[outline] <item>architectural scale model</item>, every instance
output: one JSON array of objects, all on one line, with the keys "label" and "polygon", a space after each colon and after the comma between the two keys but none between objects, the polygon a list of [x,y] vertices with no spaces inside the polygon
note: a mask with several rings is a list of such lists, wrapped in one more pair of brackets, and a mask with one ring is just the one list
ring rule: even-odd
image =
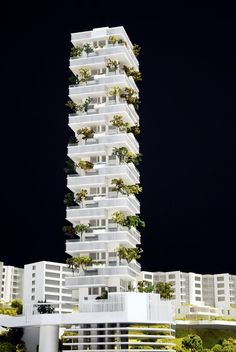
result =
[{"label": "architectural scale model", "polygon": [[[39,314],[31,304],[24,306],[23,316],[14,317],[5,316],[4,326],[15,327],[24,327],[26,340],[30,341],[33,328],[39,327],[39,352],[58,352],[58,335],[59,327],[66,327],[63,351],[72,350],[79,352],[86,350],[127,351],[131,352],[141,348],[145,352],[151,349],[156,352],[161,350],[174,351],[174,327],[172,306],[169,301],[161,301],[159,294],[136,292],[137,281],[140,277],[140,266],[137,260],[140,256],[140,234],[137,228],[142,226],[144,222],[139,218],[140,206],[136,196],[141,190],[139,183],[139,172],[136,167],[140,159],[139,146],[135,136],[139,133],[139,117],[137,113],[139,102],[139,92],[135,80],[140,79],[139,66],[136,56],[139,47],[133,46],[123,27],[105,27],[90,31],[72,34],[72,57],[70,61],[70,68],[74,75],[74,83],[69,89],[70,100],[67,105],[75,112],[69,116],[69,126],[74,132],[74,144],[68,146],[68,155],[71,161],[66,164],[70,170],[67,182],[67,186],[73,193],[67,197],[75,204],[67,208],[66,218],[73,226],[67,228],[78,238],[66,242],[66,251],[71,257],[68,261],[71,271],[65,278],[65,286],[72,291],[72,300],[78,303],[78,309],[71,313]],[[29,342],[27,351],[33,352],[37,349]]]}]

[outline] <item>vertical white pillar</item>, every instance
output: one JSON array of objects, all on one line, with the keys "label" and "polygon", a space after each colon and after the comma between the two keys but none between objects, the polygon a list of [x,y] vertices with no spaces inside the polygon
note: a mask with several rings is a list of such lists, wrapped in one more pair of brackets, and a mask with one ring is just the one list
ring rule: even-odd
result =
[{"label": "vertical white pillar", "polygon": [[40,327],[39,342],[39,352],[58,352],[59,329],[59,327],[54,325],[46,325]]}]

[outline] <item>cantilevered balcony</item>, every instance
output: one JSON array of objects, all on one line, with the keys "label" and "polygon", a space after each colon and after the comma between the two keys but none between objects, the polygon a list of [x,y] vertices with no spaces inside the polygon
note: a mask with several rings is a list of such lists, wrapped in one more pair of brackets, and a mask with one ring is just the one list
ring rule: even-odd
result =
[{"label": "cantilevered balcony", "polygon": [[92,277],[80,276],[76,276],[72,277],[66,277],[65,280],[65,286],[68,288],[87,287],[104,287],[108,286],[108,278],[106,277],[100,277],[96,276]]},{"label": "cantilevered balcony", "polygon": [[99,135],[93,139],[89,139],[86,144],[68,145],[68,156],[77,163],[81,159],[95,155],[102,155],[111,154],[114,147],[126,147],[130,151],[134,153],[138,153],[139,149],[137,141],[131,133],[120,133],[112,135]]},{"label": "cantilevered balcony", "polygon": [[135,263],[124,264],[126,265],[114,266],[110,266],[98,268],[90,271],[86,270],[83,276],[76,276],[76,274],[73,276],[65,278],[65,286],[68,288],[82,287],[100,286],[100,287],[109,285],[109,278],[116,276],[120,276],[125,279],[130,280],[135,279],[140,271],[140,266]]},{"label": "cantilevered balcony", "polygon": [[[76,174],[67,176],[67,187],[73,192],[78,192],[81,187],[95,187],[110,185],[112,179],[117,177],[117,175],[124,180],[124,184],[134,184],[139,183],[139,175],[136,168],[130,166],[134,164],[122,164],[114,166],[110,165],[105,165],[99,168],[94,167],[93,172],[94,170],[95,174],[91,174],[87,173],[84,176]],[[103,165],[98,165],[101,166]]]},{"label": "cantilevered balcony", "polygon": [[69,96],[73,101],[77,103],[81,103],[82,99],[89,97],[87,96],[93,97],[97,97],[107,95],[109,90],[115,86],[117,87],[123,88],[127,87],[133,89],[138,93],[138,89],[132,77],[128,77],[124,72],[123,74],[102,76],[98,78],[94,81],[88,81],[87,84],[70,86],[69,89]]},{"label": "cantilevered balcony", "polygon": [[83,55],[79,57],[71,58],[70,61],[70,68],[73,73],[77,74],[79,69],[83,67],[89,67],[90,69],[105,68],[107,63],[107,59],[116,60],[120,62],[121,67],[124,65],[128,67],[134,67],[135,70],[138,71],[138,66],[134,60],[133,53],[128,50],[126,46],[122,45],[107,45],[102,48],[98,48],[89,56]]},{"label": "cantilevered balcony", "polygon": [[140,243],[140,236],[135,237],[133,233],[127,229],[123,231],[111,232],[112,231],[107,232],[99,233],[93,237],[91,236],[89,241],[72,240],[66,240],[66,252],[72,256],[77,256],[81,253],[86,252],[99,252],[108,250],[108,246],[110,248],[112,243],[114,244],[114,248],[117,248],[118,244],[127,247],[133,247]]},{"label": "cantilevered balcony", "polygon": [[[114,53],[117,60],[119,60],[119,54],[121,50],[115,50],[123,48],[125,53],[129,56],[130,60],[130,65],[137,69],[139,64],[137,59],[134,54],[132,50],[132,44],[126,32],[122,26],[118,27],[110,28],[93,29],[92,31],[88,31],[80,33],[72,33],[72,42],[74,46],[80,46],[89,43],[93,45],[94,41],[103,41],[105,45],[103,48],[99,48],[95,49],[95,55],[110,55]],[[126,43],[126,45],[118,43],[114,44],[108,44],[108,39],[110,35],[114,35],[119,38],[124,40]],[[111,53],[104,50],[111,49]]]},{"label": "cantilevered balcony", "polygon": [[87,65],[96,67],[100,66],[104,66],[108,57],[112,60],[117,60],[123,64],[129,67],[134,67],[135,71],[139,69],[136,62],[136,58],[130,50],[128,50],[126,46],[122,45],[108,45],[101,48],[95,49],[94,53],[87,57],[85,55],[80,57],[70,58],[70,68],[73,72],[77,73],[77,67],[83,67]]},{"label": "cantilevered balcony", "polygon": [[94,164],[94,168],[91,170],[87,170],[84,175],[84,172],[83,174],[78,172],[78,174],[82,176],[83,175],[90,176],[98,174],[100,175],[109,175],[113,173],[113,171],[112,170],[110,174],[110,168],[117,167],[117,166],[126,165],[134,176],[139,179],[139,172],[138,170],[133,163],[126,164],[124,163],[121,164],[116,156],[109,156],[109,159],[108,164],[102,163],[98,163]]},{"label": "cantilevered balcony", "polygon": [[110,199],[106,198],[95,201],[85,201],[84,208],[78,207],[68,207],[66,217],[67,220],[73,223],[77,223],[81,220],[98,219],[104,219],[112,216],[110,215],[116,211],[120,211],[124,212],[128,215],[134,215],[140,212],[140,208],[139,203],[135,197],[131,198],[132,197],[119,197],[121,198]]},{"label": "cantilevered balcony", "polygon": [[102,124],[110,123],[110,121],[115,114],[121,115],[132,125],[139,122],[139,117],[133,106],[126,103],[120,100],[116,105],[116,103],[110,104],[112,103],[97,104],[93,106],[93,114],[87,114],[81,115],[81,113],[73,113],[69,115],[69,126],[76,132],[79,128],[86,127],[91,124],[91,125]]}]

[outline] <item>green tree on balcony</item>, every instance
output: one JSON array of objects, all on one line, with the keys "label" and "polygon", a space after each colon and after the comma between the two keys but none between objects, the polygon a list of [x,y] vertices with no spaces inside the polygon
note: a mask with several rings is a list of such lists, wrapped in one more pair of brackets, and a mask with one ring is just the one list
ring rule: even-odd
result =
[{"label": "green tree on balcony", "polygon": [[71,48],[70,55],[72,58],[79,57],[81,56],[84,49],[83,47],[75,46],[74,48],[74,46]]},{"label": "green tree on balcony", "polygon": [[117,179],[112,179],[111,184],[115,186],[113,188],[112,186],[112,191],[118,192],[117,193],[117,197],[119,193],[125,194],[124,191],[125,184],[124,183],[123,179],[119,178]]},{"label": "green tree on balcony", "polygon": [[74,112],[80,111],[79,110],[79,105],[72,101],[73,100],[68,100],[66,104],[64,105],[66,106],[72,110]]},{"label": "green tree on balcony", "polygon": [[62,230],[66,236],[73,237],[77,233],[75,229],[72,225],[66,225],[62,227]]},{"label": "green tree on balcony", "polygon": [[136,135],[140,134],[140,128],[138,124],[136,122],[134,126],[129,126],[131,125],[127,122],[124,122],[123,120],[123,116],[121,115],[114,115],[112,119],[110,121],[113,126],[118,128],[120,132],[134,133],[132,134]]},{"label": "green tree on balcony", "polygon": [[133,77],[134,80],[137,81],[141,81],[142,79],[141,72],[135,70],[134,67],[129,67],[125,65],[124,64],[123,69],[124,71],[129,78],[130,76]]},{"label": "green tree on balcony", "polygon": [[137,247],[133,248],[127,248],[123,246],[121,246],[115,249],[115,252],[116,250],[118,256],[120,260],[124,259],[125,260],[129,263],[133,260],[137,260],[141,257],[141,253],[144,251],[142,249]]},{"label": "green tree on balcony", "polygon": [[141,158],[142,154],[138,153],[137,154],[130,151],[125,147],[119,147],[121,148],[114,147],[112,153],[112,155],[114,155],[118,157],[120,163],[133,163],[136,165],[138,165],[141,160]]},{"label": "green tree on balcony", "polygon": [[119,97],[121,93],[121,88],[119,86],[115,86],[111,88],[110,88],[108,92],[108,95],[114,97]]},{"label": "green tree on balcony", "polygon": [[138,100],[138,95],[136,91],[134,89],[127,87],[123,89],[120,95],[121,98],[125,99],[128,104],[132,104],[136,110],[138,110],[140,102],[139,98]]},{"label": "green tree on balcony", "polygon": [[133,227],[137,228],[140,227],[145,227],[145,222],[140,219],[139,215],[131,215],[126,217],[123,225],[124,226],[128,227],[130,229]]},{"label": "green tree on balcony", "polygon": [[76,172],[76,166],[74,162],[70,159],[68,159],[67,161],[66,159],[66,164],[64,170],[65,173],[68,174],[75,174]]},{"label": "green tree on balcony", "polygon": [[82,135],[82,139],[86,141],[87,143],[87,140],[93,138],[94,136],[95,131],[90,127],[83,127],[85,128],[78,129],[77,132],[78,135]]},{"label": "green tree on balcony", "polygon": [[154,289],[154,285],[152,285],[152,283],[145,280],[141,281],[138,281],[137,287],[138,291],[139,292],[152,293]]},{"label": "green tree on balcony", "polygon": [[112,119],[111,121],[110,119],[110,121],[113,126],[118,128],[119,130],[119,131],[123,132],[127,132],[128,127],[129,129],[129,124],[128,122],[124,122],[123,120],[123,116],[121,115],[114,115]]},{"label": "green tree on balcony", "polygon": [[76,235],[77,233],[80,237],[81,242],[83,239],[83,234],[88,232],[90,228],[90,225],[83,224],[79,224],[77,225],[76,225],[74,229],[75,229]]},{"label": "green tree on balcony", "polygon": [[115,71],[119,68],[120,62],[117,60],[108,59],[107,62],[106,67],[107,67],[109,71]]},{"label": "green tree on balcony", "polygon": [[133,227],[137,228],[138,227],[145,227],[145,222],[140,219],[139,215],[135,215],[125,216],[122,212],[118,211],[112,214],[112,221],[120,225],[128,227],[130,229]]},{"label": "green tree on balcony", "polygon": [[136,122],[134,126],[128,126],[126,132],[129,133],[133,133],[135,136],[140,134],[140,127]]},{"label": "green tree on balcony", "polygon": [[118,38],[116,36],[112,35],[110,36],[109,36],[108,40],[108,44],[110,44],[114,45],[118,42]]},{"label": "green tree on balcony", "polygon": [[80,191],[75,194],[75,200],[78,204],[82,204],[84,199],[86,199],[86,198],[88,195],[88,191],[85,189],[81,189]]},{"label": "green tree on balcony", "polygon": [[73,206],[76,205],[74,197],[74,194],[71,192],[69,192],[65,194],[64,199],[64,204],[69,207],[69,206]]},{"label": "green tree on balcony", "polygon": [[123,226],[124,220],[125,220],[125,216],[122,212],[118,211],[116,213],[115,211],[112,215],[112,218],[113,222],[118,224],[119,225]]},{"label": "green tree on balcony", "polygon": [[82,112],[83,111],[87,113],[89,106],[92,100],[92,98],[91,97],[87,97],[84,102],[85,103],[81,104],[82,108]]},{"label": "green tree on balcony", "polygon": [[161,298],[164,299],[172,299],[174,293],[174,289],[171,283],[169,282],[158,282],[155,286],[154,290],[155,290],[156,293],[159,293]]},{"label": "green tree on balcony", "polygon": [[132,50],[135,56],[138,57],[140,53],[141,49],[141,47],[137,44],[133,44],[133,46]]},{"label": "green tree on balcony", "polygon": [[78,139],[73,135],[72,137],[71,135],[68,141],[68,144],[71,145],[79,144],[78,143]]},{"label": "green tree on balcony", "polygon": [[91,97],[87,97],[83,103],[79,104],[76,103],[71,100],[68,100],[66,104],[64,104],[72,110],[72,111],[76,113],[77,112],[85,112],[87,113],[89,106],[92,100]]},{"label": "green tree on balcony", "polygon": [[83,160],[80,160],[78,164],[78,165],[81,169],[85,171],[93,169],[94,165],[92,162]]},{"label": "green tree on balcony", "polygon": [[69,80],[70,84],[74,85],[78,85],[79,83],[79,78],[77,74],[76,75],[72,74],[71,76],[70,74]]},{"label": "green tree on balcony", "polygon": [[75,271],[80,269],[84,270],[89,266],[92,264],[92,258],[85,256],[80,256],[78,257],[74,257],[68,258],[67,257],[66,262],[68,265],[69,269],[71,269],[73,274],[73,276]]},{"label": "green tree on balcony", "polygon": [[83,83],[87,84],[87,83],[91,78],[91,73],[90,69],[87,68],[87,67],[83,67],[79,69],[79,81]]},{"label": "green tree on balcony", "polygon": [[142,191],[142,187],[139,186],[139,184],[129,185],[125,185],[123,179],[119,178],[117,179],[112,179],[111,184],[115,186],[112,189],[112,190],[117,192],[117,197],[120,191],[121,194],[128,195],[132,195],[140,193]]},{"label": "green tree on balcony", "polygon": [[94,49],[93,49],[91,44],[89,43],[87,43],[83,45],[83,50],[86,52],[87,56],[91,53],[94,52]]}]

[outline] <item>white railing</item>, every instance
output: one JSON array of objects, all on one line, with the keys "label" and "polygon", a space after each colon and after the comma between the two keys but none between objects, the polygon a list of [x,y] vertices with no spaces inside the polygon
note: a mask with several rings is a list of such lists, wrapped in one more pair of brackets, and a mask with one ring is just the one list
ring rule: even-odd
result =
[{"label": "white railing", "polygon": [[91,39],[92,33],[92,31],[83,31],[85,32],[72,33],[71,35],[72,41],[76,40]]},{"label": "white railing", "polygon": [[106,150],[105,147],[109,147],[111,148],[114,146],[119,145],[123,145],[123,144],[127,146],[129,150],[135,153],[138,153],[139,149],[139,145],[137,141],[134,137],[133,134],[121,133],[117,133],[119,134],[112,134],[114,135],[109,134],[103,135],[96,135],[96,139],[92,139],[90,140],[85,144],[72,145],[68,145],[68,154],[76,154],[76,153],[80,154],[85,153],[85,154],[90,153],[95,153],[97,150],[97,154],[101,153],[105,153]]},{"label": "white railing", "polygon": [[132,78],[128,78],[126,74],[124,72],[123,74],[109,75],[102,76],[98,78],[95,79],[95,82],[93,81],[86,83],[88,84],[82,85],[75,85],[69,86],[69,97],[70,95],[83,94],[90,94],[104,91],[106,94],[108,89],[115,85],[118,86],[123,85],[121,86],[130,87],[133,89],[138,93],[138,88],[133,79]]},{"label": "white railing", "polygon": [[105,218],[106,213],[105,209],[93,208],[85,209],[87,208],[81,208],[81,209],[77,207],[73,208],[72,207],[69,209],[67,209],[66,215],[67,219],[76,219],[79,217],[88,219],[93,217],[98,218]]},{"label": "white railing", "polygon": [[86,234],[84,235],[86,240],[82,241],[75,239],[77,240],[67,240],[66,243],[66,252],[81,251],[105,251],[106,249],[107,244],[103,242],[119,242],[125,243],[123,242],[128,242],[135,246],[140,243],[140,236],[137,236],[136,238],[127,231],[122,231],[124,232],[111,232],[101,233],[93,237],[95,238],[90,240],[86,239]]},{"label": "white railing", "polygon": [[117,54],[125,54],[127,58],[130,63],[130,66],[132,66],[138,69],[139,64],[137,59],[133,53],[131,49],[130,51],[125,45],[115,44],[117,45],[109,45],[105,46],[102,48],[94,49],[97,51],[95,51],[97,55],[96,57],[90,56],[84,56],[73,58],[70,59],[70,67],[73,67],[84,64],[91,64],[98,63],[98,65],[101,61],[97,59],[101,58],[105,58],[104,59],[108,56],[114,57],[115,58]]},{"label": "white railing", "polygon": [[[95,164],[93,169],[90,172],[83,175],[76,174],[67,176],[67,186],[75,186],[88,185],[96,183],[101,184],[105,184],[105,181],[104,176],[108,176],[112,177],[117,175],[118,174],[123,177],[126,177],[126,173],[128,175],[132,182],[133,183],[139,183],[139,173],[137,169],[130,164],[118,164],[117,162],[117,165],[99,164]],[[96,166],[100,166],[97,169]],[[91,176],[89,178],[89,180],[87,176]]]},{"label": "white railing", "polygon": [[80,311],[83,312],[107,312],[124,311],[125,309],[125,301],[123,296],[118,296],[112,299],[109,296],[109,299],[96,301],[83,301],[80,305]]},{"label": "white railing", "polygon": [[68,146],[68,154],[89,154],[96,153],[97,151],[97,155],[99,153],[104,153],[106,152],[105,147],[105,145],[91,144],[82,145]]},{"label": "white railing", "polygon": [[84,205],[83,207],[75,206],[69,207],[67,208],[68,216],[71,210],[73,211],[73,212],[77,210],[78,214],[84,214],[87,209],[102,208],[108,209],[112,208],[116,209],[117,208],[122,208],[125,210],[129,210],[133,213],[136,214],[140,212],[140,205],[138,200],[134,197],[122,196],[124,197],[114,198],[102,198],[98,200],[86,201],[84,201]]},{"label": "white railing", "polygon": [[129,264],[127,264],[116,266],[97,267],[93,269],[89,270],[87,269],[84,273],[84,275],[76,276],[69,276],[65,278],[65,284],[67,287],[86,286],[99,285],[108,286],[108,279],[113,276],[129,277],[135,279],[140,271],[140,267],[139,267],[133,263],[135,267]]},{"label": "white railing", "polygon": [[96,104],[95,111],[93,114],[89,114],[73,113],[69,114],[69,124],[78,122],[76,123],[85,122],[84,118],[85,116],[89,116],[89,121],[93,122],[93,118],[95,120],[99,118],[98,114],[116,114],[120,113],[121,114],[125,112],[126,113],[130,116],[133,122],[134,123],[138,123],[139,119],[139,117],[136,111],[133,107],[133,106],[126,103],[126,102],[121,101],[116,104],[110,104],[106,103],[102,104]]},{"label": "white railing", "polygon": [[69,287],[84,286],[107,286],[108,283],[107,278],[103,277],[89,276],[91,277],[81,276],[75,276],[73,277],[66,277],[65,280],[65,285]]},{"label": "white railing", "polygon": [[130,178],[134,180],[134,183],[138,183],[139,181],[139,173],[135,167],[133,168],[128,164],[118,164],[118,162],[117,161],[117,165],[104,165],[104,166],[99,168],[98,170],[98,174],[101,175],[110,176],[119,174],[120,175],[125,174],[127,173]]},{"label": "white railing", "polygon": [[91,241],[87,242],[83,242],[76,240],[74,241],[76,242],[70,242],[69,239],[66,243],[66,252],[81,251],[90,251],[88,252],[95,251],[105,251],[107,246],[106,245],[105,243]]}]

